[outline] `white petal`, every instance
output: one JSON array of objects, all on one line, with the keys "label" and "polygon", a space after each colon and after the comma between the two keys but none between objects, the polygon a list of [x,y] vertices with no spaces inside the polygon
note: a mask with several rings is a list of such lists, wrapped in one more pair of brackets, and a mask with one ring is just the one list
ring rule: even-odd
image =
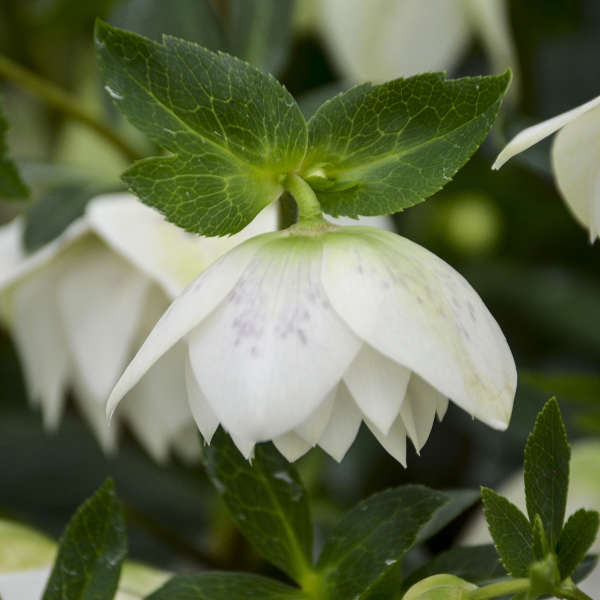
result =
[{"label": "white petal", "polygon": [[50,575],[51,566],[41,569],[29,570],[10,573],[0,573],[0,596],[5,600],[23,600],[27,599],[36,600],[42,597],[46,583]]},{"label": "white petal", "polygon": [[553,168],[558,186],[566,202],[577,219],[590,230],[592,242],[600,228],[600,146],[597,142],[600,138],[600,105],[571,122],[562,129],[556,137],[552,147],[552,158]]},{"label": "white petal", "polygon": [[312,448],[313,444],[308,443],[302,438],[294,432],[288,432],[288,433],[273,439],[273,443],[278,450],[289,462],[293,462],[302,456]]},{"label": "white petal", "polygon": [[12,331],[23,367],[28,393],[34,402],[40,401],[45,425],[52,430],[58,426],[64,407],[64,396],[71,369],[71,365],[62,329],[60,324],[56,298],[55,281],[60,272],[60,265],[54,265],[28,278],[14,289],[14,308]]},{"label": "white petal", "polygon": [[246,460],[250,460],[254,457],[254,453],[255,441],[250,440],[233,435],[231,435],[231,438],[234,443],[239,451]]},{"label": "white petal", "polygon": [[144,275],[134,270],[129,264],[98,241],[90,240],[87,244],[65,257],[64,271],[57,282],[58,305],[65,333],[83,393],[102,408],[113,386],[127,364],[132,352],[133,343],[150,283]]},{"label": "white petal", "polygon": [[448,408],[449,402],[448,398],[440,394],[437,402],[437,406],[436,413],[439,421],[442,421],[446,414]]},{"label": "white petal", "polygon": [[191,422],[191,415],[186,398],[186,387],[184,377],[184,363],[187,353],[184,345],[181,343],[176,345],[149,369],[145,377],[129,392],[120,405],[119,414],[125,419],[144,447],[157,462],[165,462],[168,458],[171,445],[185,426]]},{"label": "white petal", "polygon": [[363,225],[391,231],[395,231],[394,220],[389,216],[362,216],[357,219],[349,217],[342,216],[337,218],[328,217],[328,220],[338,225],[345,226]]},{"label": "white petal", "polygon": [[213,436],[219,424],[219,421],[199,387],[189,361],[189,356],[186,348],[185,357],[185,381],[187,392],[187,396],[189,407],[197,426],[201,433],[206,443],[210,444]]},{"label": "white petal", "polygon": [[516,385],[516,368],[504,336],[480,298],[463,278],[444,262],[420,246],[393,234],[369,228],[347,228],[346,231],[328,235],[325,246],[323,280],[328,297],[337,312],[360,337],[381,353],[416,373],[445,396],[490,426],[501,429],[505,428],[509,421]]},{"label": "white petal", "polygon": [[107,454],[111,454],[115,453],[117,449],[118,423],[109,423],[107,419],[103,404],[97,400],[99,399],[88,396],[86,388],[77,377],[77,373],[75,373],[73,384],[78,407],[81,412],[84,419],[88,424],[92,430],[102,449]]},{"label": "white petal", "polygon": [[[425,445],[431,431],[438,407],[440,402],[441,394],[416,374],[412,374],[407,390],[405,400],[401,412],[402,417],[408,434],[417,452]],[[410,422],[410,429],[408,421]]]},{"label": "white petal", "polygon": [[362,414],[344,383],[340,383],[338,387],[334,407],[328,424],[319,441],[319,446],[337,461],[340,463],[357,435],[362,421]]},{"label": "white petal", "polygon": [[426,71],[436,71],[452,68],[464,50],[470,36],[469,25],[464,13],[461,0],[405,0],[401,2],[389,0],[322,0],[318,3],[321,13],[319,23],[323,30],[323,41],[328,44],[333,58],[345,76],[356,81],[383,81]]},{"label": "white petal", "polygon": [[594,99],[580,106],[547,120],[526,129],[517,134],[505,147],[500,153],[492,166],[493,169],[498,169],[515,155],[529,148],[535,144],[563,127],[597,106],[600,105],[600,95]]},{"label": "white petal", "polygon": [[358,350],[360,342],[331,308],[321,286],[321,239],[285,235],[274,239],[273,243],[262,248],[228,296],[214,313],[189,334],[190,359],[199,385],[225,429],[234,435],[247,440],[262,441],[277,437],[295,428],[313,413],[337,383]]},{"label": "white petal", "polygon": [[267,241],[268,234],[251,240],[233,250],[208,269],[174,301],[154,328],[112,391],[107,403],[107,414],[112,414],[121,399],[143,376],[154,363],[213,310],[230,291],[246,266],[252,259],[257,250]]},{"label": "white petal", "polygon": [[398,416],[387,435],[385,435],[381,432],[371,423],[367,419],[365,422],[378,441],[384,448],[387,452],[406,468],[406,431],[403,424],[402,418]]},{"label": "white petal", "polygon": [[361,350],[344,375],[344,380],[358,406],[363,413],[383,434],[387,434],[398,414],[402,405],[411,373],[409,370],[379,353],[366,343]]},{"label": "white petal", "polygon": [[317,444],[328,424],[330,420],[337,392],[337,386],[335,386],[326,396],[321,402],[316,410],[303,422],[294,429],[295,433],[312,446]]},{"label": "white petal", "polygon": [[232,248],[253,236],[277,229],[277,211],[275,205],[269,205],[241,232],[233,236],[208,238],[188,233],[171,223],[167,222],[159,212],[143,204],[130,194],[114,194],[96,197],[88,206],[87,214],[91,227],[113,248],[160,285],[171,298],[175,297],[208,266]]}]

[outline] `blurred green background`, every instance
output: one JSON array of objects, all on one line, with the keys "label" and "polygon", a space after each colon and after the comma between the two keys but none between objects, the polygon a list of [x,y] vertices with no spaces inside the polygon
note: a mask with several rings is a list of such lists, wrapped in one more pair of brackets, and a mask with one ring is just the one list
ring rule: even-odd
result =
[{"label": "blurred green background", "polygon": [[[428,201],[393,217],[397,231],[434,252],[462,273],[482,297],[504,331],[521,374],[512,423],[507,433],[494,432],[452,405],[445,420],[435,428],[420,456],[410,451],[407,470],[396,464],[364,429],[341,465],[316,449],[300,461],[300,468],[311,493],[318,523],[325,531],[344,509],[375,490],[405,482],[420,482],[438,488],[494,486],[521,464],[523,445],[538,410],[549,396],[556,394],[567,419],[569,438],[600,434],[600,245],[590,246],[587,234],[572,217],[556,189],[550,169],[548,142],[540,144],[495,173],[489,169],[502,144],[521,128],[575,106],[600,93],[600,4],[595,0],[513,0],[508,3],[511,30],[518,58],[520,94],[504,106],[496,127],[480,151],[446,188]],[[73,406],[56,433],[44,433],[39,415],[27,404],[19,362],[7,332],[0,333],[0,515],[19,519],[57,536],[75,507],[110,473],[126,506],[132,556],[166,568],[195,568],[203,566],[264,570],[265,566],[233,528],[200,467],[173,460],[166,466],[155,465],[126,431],[122,437],[118,455],[106,458]],[[163,31],[235,53],[276,74],[310,114],[319,101],[350,85],[329,54],[314,18],[314,3],[187,0],[1,0],[0,5],[0,52],[73,94],[144,153],[152,150],[119,116],[104,91],[95,66],[92,32],[95,17],[155,38]],[[127,161],[99,137],[27,93],[0,79],[0,91],[10,127],[7,144],[32,190],[31,201],[0,204],[1,220],[50,202],[53,210],[77,214],[90,187],[114,188]],[[482,45],[476,38],[450,73],[455,76],[489,73],[490,67]],[[462,520],[431,542],[433,549],[448,545],[459,534]]]}]

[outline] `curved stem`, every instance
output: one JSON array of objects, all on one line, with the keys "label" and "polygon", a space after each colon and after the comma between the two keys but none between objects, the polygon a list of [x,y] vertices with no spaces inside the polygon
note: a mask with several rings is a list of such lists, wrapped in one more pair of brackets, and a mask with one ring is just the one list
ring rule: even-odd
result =
[{"label": "curved stem", "polygon": [[307,182],[295,173],[289,173],[284,181],[284,188],[291,193],[298,207],[298,221],[319,221],[323,220],[321,208],[320,204],[317,199],[315,193]]},{"label": "curved stem", "polygon": [[66,92],[57,86],[0,54],[0,75],[7,79],[37,95],[46,102],[72,118],[82,123],[95,131],[114,146],[120,150],[127,159],[133,161],[142,157],[139,152],[115,132],[100,121],[92,114],[84,109]]},{"label": "curved stem", "polygon": [[485,600],[502,596],[504,595],[517,593],[529,590],[530,583],[528,578],[517,578],[491,584],[472,591],[466,592],[465,598],[469,600]]}]

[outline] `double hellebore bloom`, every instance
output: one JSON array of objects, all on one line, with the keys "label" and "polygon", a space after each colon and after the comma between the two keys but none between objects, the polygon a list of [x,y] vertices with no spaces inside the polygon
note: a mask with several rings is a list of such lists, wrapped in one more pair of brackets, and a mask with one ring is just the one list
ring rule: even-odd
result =
[{"label": "double hellebore bloom", "polygon": [[337,226],[318,217],[282,231],[259,235],[233,249],[200,275],[173,303],[155,327],[111,393],[107,409],[112,413],[123,396],[142,383],[152,366],[182,340],[186,342],[185,362],[180,368],[186,382],[188,399],[197,424],[207,443],[220,423],[246,457],[251,457],[255,443],[271,439],[288,460],[294,460],[316,444],[340,461],[364,422],[388,452],[405,465],[407,436],[418,450],[425,444],[436,416],[443,418],[449,399],[480,420],[497,429],[504,429],[509,421],[516,383],[515,365],[504,336],[477,294],[457,272],[427,250],[393,233],[366,226]]},{"label": "double hellebore bloom", "polygon": [[559,131],[552,145],[552,165],[558,187],[563,197],[574,216],[583,226],[589,229],[592,243],[598,236],[600,229],[600,96],[571,110],[522,131],[509,142],[496,159],[493,168],[498,169],[513,156],[527,149],[548,136]]},{"label": "double hellebore bloom", "polygon": [[[12,334],[21,359],[29,395],[41,408],[46,426],[51,429],[59,425],[67,389],[73,389],[80,409],[106,451],[115,449],[117,428],[108,426],[105,415],[105,399],[132,356],[171,301],[210,263],[250,235],[276,229],[277,215],[273,206],[264,210],[247,230],[237,236],[210,239],[193,236],[166,222],[158,212],[142,204],[129,194],[114,194],[91,199],[85,215],[71,224],[61,236],[30,255],[23,250],[23,220],[19,218],[0,229],[0,296],[3,320]],[[183,346],[177,346],[149,373],[144,382],[124,402],[121,416],[155,460],[165,460],[172,445],[186,456],[193,455],[198,446],[185,394],[185,384],[176,375],[176,368],[185,354]],[[194,435],[186,437],[184,431],[191,431]]]}]

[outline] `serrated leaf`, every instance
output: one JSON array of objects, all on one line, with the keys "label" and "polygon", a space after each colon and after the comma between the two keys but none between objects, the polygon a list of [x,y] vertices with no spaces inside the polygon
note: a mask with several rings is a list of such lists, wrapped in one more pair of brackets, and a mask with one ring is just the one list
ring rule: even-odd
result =
[{"label": "serrated leaf", "polygon": [[195,575],[180,575],[172,578],[160,588],[145,599],[147,600],[280,600],[300,600],[309,598],[302,591],[261,576],[230,572],[206,572]]},{"label": "serrated leaf", "polygon": [[27,251],[32,252],[40,248],[60,235],[73,221],[82,216],[89,201],[96,195],[100,193],[98,189],[82,183],[73,183],[48,190],[35,202],[29,207],[25,217],[25,225],[23,233],[23,242]]},{"label": "serrated leaf", "polygon": [[292,19],[295,0],[264,0],[248,2],[248,0],[231,0],[229,4],[229,10],[231,17],[230,47],[231,53],[245,60],[266,72],[276,73],[283,67],[288,55],[291,41]]},{"label": "serrated leaf", "polygon": [[530,435],[525,448],[524,477],[527,511],[532,522],[538,513],[543,522],[549,549],[554,550],[563,524],[566,506],[569,476],[570,447],[567,442],[566,432],[556,399],[550,399],[537,417],[533,431]]},{"label": "serrated leaf", "polygon": [[402,589],[405,590],[415,583],[431,575],[446,573],[454,575],[476,584],[480,584],[507,576],[493,544],[463,547],[458,547],[441,553],[424,565],[411,572],[402,583]]},{"label": "serrated leaf", "polygon": [[324,103],[309,121],[309,152],[301,169],[315,190],[324,211],[334,216],[382,215],[397,212],[420,202],[443,187],[477,149],[493,124],[510,79],[510,73],[498,76],[445,80],[442,73],[431,73],[392,81],[380,85],[362,84]]},{"label": "serrated leaf", "polygon": [[536,560],[533,549],[532,530],[531,525],[523,513],[507,499],[488,488],[483,487],[482,492],[482,498],[484,505],[484,512],[489,530],[503,565],[512,577],[528,577],[529,566]]},{"label": "serrated leaf", "polygon": [[158,43],[97,21],[96,42],[98,56],[107,91],[129,121],[171,155],[142,159],[126,171],[122,178],[144,202],[161,210],[168,219],[187,230],[207,235],[222,235],[235,233],[247,225],[263,207],[275,200],[281,193],[280,175],[297,170],[305,154],[307,133],[305,121],[293,97],[273,78],[238,59],[223,53],[214,53],[193,43],[168,36]]},{"label": "serrated leaf", "polygon": [[557,545],[557,554],[561,580],[571,575],[586,556],[586,553],[595,541],[598,532],[599,522],[599,516],[597,512],[580,509],[570,516],[560,534]]},{"label": "serrated leaf", "polygon": [[7,199],[23,199],[29,196],[29,191],[19,174],[16,166],[9,156],[6,141],[6,133],[8,129],[8,124],[0,105],[0,198]]},{"label": "serrated leaf", "polygon": [[116,592],[121,570],[121,566],[127,551],[125,524],[113,482],[109,479],[87,500],[79,508],[67,526],[60,540],[57,557],[43,596],[43,600],[111,600]]},{"label": "serrated leaf", "polygon": [[460,489],[456,490],[443,490],[444,495],[448,497],[448,501],[437,510],[435,512],[430,520],[419,532],[415,541],[414,545],[420,544],[434,536],[439,532],[447,525],[480,499],[480,494],[479,490]]},{"label": "serrated leaf", "polygon": [[204,448],[204,462],[208,475],[225,502],[233,519],[240,530],[262,556],[285,572],[296,581],[301,581],[308,571],[312,571],[312,524],[308,499],[301,481],[293,465],[283,458],[271,444],[257,445],[252,463],[244,459],[225,432],[219,428],[209,445]]},{"label": "serrated leaf", "polygon": [[431,520],[433,514],[449,499],[443,494],[419,485],[406,485],[376,494],[358,504],[346,514],[336,526],[326,542],[317,564],[317,568],[324,578],[327,587],[337,598],[353,598],[359,594],[368,594],[368,588],[398,562],[414,542],[421,528]]},{"label": "serrated leaf", "polygon": [[532,524],[532,541],[534,554],[537,560],[540,560],[545,557],[549,550],[544,527],[540,516],[537,514]]}]

